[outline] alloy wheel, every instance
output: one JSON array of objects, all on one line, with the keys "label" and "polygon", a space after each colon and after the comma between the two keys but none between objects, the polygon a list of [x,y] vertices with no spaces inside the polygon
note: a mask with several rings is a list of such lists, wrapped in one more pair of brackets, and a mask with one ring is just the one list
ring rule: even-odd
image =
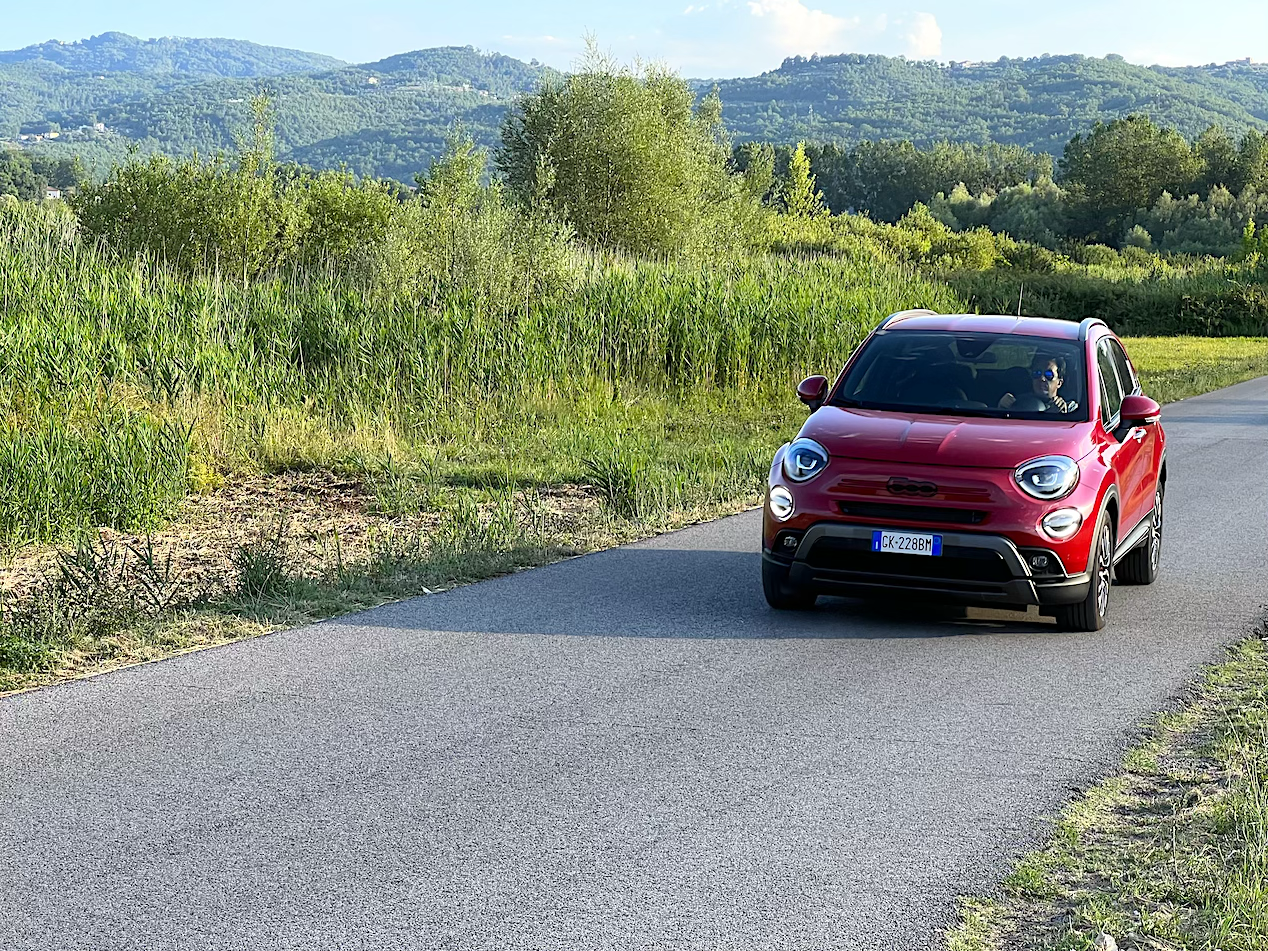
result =
[{"label": "alloy wheel", "polygon": [[1156,494],[1150,543],[1150,554],[1151,572],[1157,572],[1159,565],[1162,539],[1163,509],[1164,497],[1160,487]]},{"label": "alloy wheel", "polygon": [[1112,569],[1111,532],[1106,529],[1101,535],[1098,546],[1096,579],[1097,589],[1097,608],[1101,617],[1107,616],[1112,580]]}]

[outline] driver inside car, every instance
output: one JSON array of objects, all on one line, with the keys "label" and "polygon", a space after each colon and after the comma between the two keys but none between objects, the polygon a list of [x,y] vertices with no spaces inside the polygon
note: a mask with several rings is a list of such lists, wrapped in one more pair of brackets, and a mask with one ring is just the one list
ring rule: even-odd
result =
[{"label": "driver inside car", "polygon": [[[1071,413],[1078,409],[1077,401],[1063,399],[1058,393],[1065,381],[1066,361],[1061,357],[1055,357],[1037,354],[1031,365],[1032,395],[1042,401],[1044,412]],[[1003,395],[998,404],[999,409],[1011,409],[1017,403],[1017,396],[1010,392]]]}]

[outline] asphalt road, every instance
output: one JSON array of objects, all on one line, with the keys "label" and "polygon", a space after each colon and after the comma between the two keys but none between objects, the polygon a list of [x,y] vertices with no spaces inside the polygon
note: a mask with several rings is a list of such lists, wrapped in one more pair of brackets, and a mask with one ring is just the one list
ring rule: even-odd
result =
[{"label": "asphalt road", "polygon": [[1061,633],[1033,616],[869,607],[831,600],[810,615],[774,615],[760,599],[757,516],[747,514],[640,544],[298,630],[0,701],[0,949],[24,949],[651,949],[908,949],[936,946],[961,894],[988,892],[1076,788],[1112,769],[1139,721],[1181,692],[1194,671],[1256,620],[1268,594],[1268,378],[1167,408],[1171,473],[1163,576],[1153,589],[1115,589],[1110,629],[1089,636]]}]

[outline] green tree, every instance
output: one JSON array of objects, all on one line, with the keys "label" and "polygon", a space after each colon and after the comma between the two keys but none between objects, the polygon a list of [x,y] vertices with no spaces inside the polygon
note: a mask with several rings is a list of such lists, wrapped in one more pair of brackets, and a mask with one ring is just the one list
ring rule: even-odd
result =
[{"label": "green tree", "polygon": [[1239,192],[1248,187],[1254,188],[1259,191],[1268,192],[1268,137],[1254,129],[1246,133],[1239,144],[1235,181],[1229,184],[1232,191]]},{"label": "green tree", "polygon": [[973,196],[963,184],[957,186],[949,195],[937,194],[929,207],[933,217],[958,231],[963,231],[984,226],[1018,240],[1030,242],[1054,250],[1059,246],[1067,232],[1066,196],[1063,190],[1049,179],[1042,179],[1034,185],[1024,182],[1004,189],[997,193],[987,190]]},{"label": "green tree", "polygon": [[780,185],[780,200],[786,214],[796,217],[810,218],[823,216],[828,213],[823,200],[823,194],[817,190],[815,180],[806,152],[804,143],[799,143],[791,155],[788,170]]},{"label": "green tree", "polygon": [[1238,151],[1236,142],[1220,126],[1212,125],[1203,132],[1195,142],[1193,148],[1201,165],[1200,190],[1201,195],[1207,195],[1212,188],[1219,186],[1230,187],[1234,184],[1238,169]]},{"label": "green tree", "polygon": [[745,189],[748,195],[755,200],[765,202],[771,198],[774,187],[776,160],[774,147],[767,143],[747,143],[735,149],[735,166],[743,176]]},{"label": "green tree", "polygon": [[721,105],[716,95],[705,96],[697,108],[692,88],[678,76],[658,66],[619,67],[592,47],[578,70],[563,80],[545,80],[537,91],[521,99],[505,123],[496,162],[512,193],[525,204],[540,203],[574,228],[579,237],[595,245],[656,254],[708,252],[744,241],[756,221],[757,207],[729,162],[730,150],[721,126]]},{"label": "green tree", "polygon": [[22,199],[32,200],[42,197],[42,191],[46,183],[34,170],[29,160],[24,154],[14,151],[0,150],[0,195],[10,195]]},{"label": "green tree", "polygon": [[1105,242],[1118,242],[1136,211],[1151,208],[1164,192],[1187,195],[1196,184],[1201,173],[1200,160],[1183,136],[1171,129],[1157,127],[1147,116],[1134,115],[1107,123],[1098,123],[1088,135],[1075,135],[1066,147],[1061,163],[1064,182],[1071,193],[1074,207],[1073,227],[1084,237]]}]

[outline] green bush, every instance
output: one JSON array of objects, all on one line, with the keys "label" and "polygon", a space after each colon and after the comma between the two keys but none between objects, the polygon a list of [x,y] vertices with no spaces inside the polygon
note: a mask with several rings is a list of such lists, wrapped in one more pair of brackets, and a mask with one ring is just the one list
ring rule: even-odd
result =
[{"label": "green bush", "polygon": [[1000,263],[1018,245],[1010,239],[981,228],[957,233],[934,217],[924,205],[918,205],[896,225],[874,222],[864,216],[846,215],[815,217],[788,215],[771,216],[768,222],[768,239],[772,248],[780,253],[832,253],[847,257],[857,256],[937,270],[950,269],[989,269]]},{"label": "green bush", "polygon": [[1087,273],[1062,272],[1041,274],[1001,270],[984,272],[962,271],[946,275],[948,285],[968,300],[971,308],[984,313],[1014,313],[1021,297],[1023,314],[1079,321],[1090,316],[1101,318],[1122,335],[1268,336],[1268,287],[1261,283],[1231,280],[1219,273],[1112,279]]},{"label": "green bush", "polygon": [[487,155],[468,138],[455,137],[443,159],[435,163],[427,176],[419,176],[419,198],[402,206],[393,223],[392,253],[382,275],[395,281],[395,288],[435,301],[448,297],[501,312],[554,296],[575,284],[571,230],[537,209],[518,205],[509,199],[500,183],[482,184],[487,172]]},{"label": "green bush", "polygon": [[382,182],[358,181],[346,173],[274,168],[268,155],[266,133],[257,130],[264,142],[242,151],[234,163],[224,158],[174,161],[164,157],[134,158],[113,170],[104,185],[87,187],[72,201],[85,237],[118,260],[150,260],[181,274],[226,276],[245,287],[267,276],[334,281],[353,289],[429,300],[457,299],[501,310],[567,289],[573,280],[571,232],[548,217],[508,201],[500,184],[485,185],[486,156],[468,139],[458,136],[428,176],[420,176],[419,196],[400,202]]}]

